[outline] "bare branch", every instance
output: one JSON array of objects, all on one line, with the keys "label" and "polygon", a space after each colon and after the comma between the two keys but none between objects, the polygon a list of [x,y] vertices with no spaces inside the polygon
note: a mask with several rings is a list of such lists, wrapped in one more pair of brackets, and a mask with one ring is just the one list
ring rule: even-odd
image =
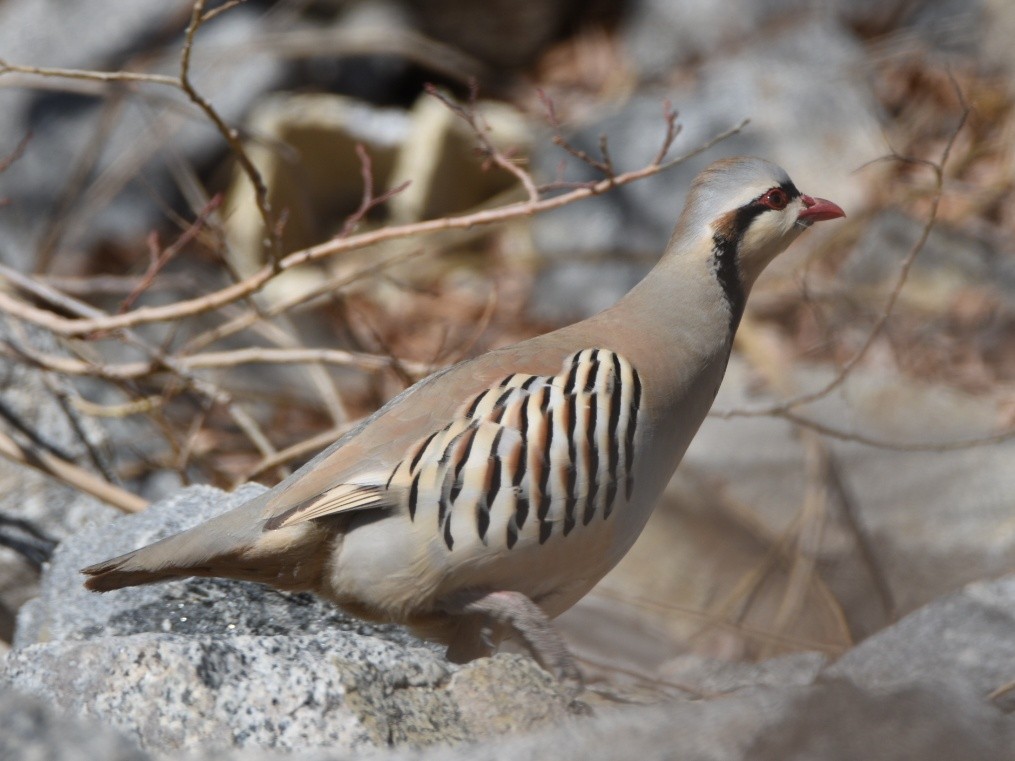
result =
[{"label": "bare branch", "polygon": [[661,164],[664,160],[677,136],[681,130],[681,126],[677,122],[678,113],[673,110],[671,101],[668,99],[664,99],[663,106],[666,129],[663,142],[658,152],[651,163],[655,165]]},{"label": "bare branch", "polygon": [[32,138],[32,133],[28,132],[21,140],[12,152],[0,160],[0,173],[4,172],[23,156]]},{"label": "bare branch", "polygon": [[370,370],[389,369],[397,365],[416,376],[426,375],[437,369],[432,365],[402,360],[392,357],[332,349],[299,348],[279,349],[256,347],[175,357],[170,366],[158,360],[107,365],[56,355],[43,354],[22,346],[16,353],[10,350],[9,345],[6,349],[0,346],[0,356],[27,359],[39,368],[71,376],[91,376],[118,381],[140,379],[166,370],[174,373],[202,369],[220,369],[249,364],[324,364]]},{"label": "bare branch", "polygon": [[[232,396],[208,381],[200,378],[178,365],[177,360],[151,345],[129,330],[123,330],[122,337],[131,344],[150,356],[152,361],[176,373],[187,387],[223,406],[238,425],[263,454],[275,451],[254,421],[233,402]],[[101,314],[99,310],[40,283],[0,263],[0,276],[20,288],[73,314],[84,315],[83,320],[95,319],[95,315]],[[25,314],[38,313],[46,316],[51,313],[30,306],[9,296],[0,288],[0,307],[16,318],[23,319]]]},{"label": "bare branch", "polygon": [[131,291],[122,302],[117,313],[122,314],[128,311],[136,300],[151,287],[156,277],[167,264],[187,245],[196,238],[207,222],[208,217],[220,207],[222,202],[222,198],[220,194],[213,197],[198,214],[194,222],[183,231],[177,238],[175,242],[163,250],[159,250],[157,233],[152,232],[149,238],[150,257],[149,266]]},{"label": "bare branch", "polygon": [[360,162],[362,179],[364,188],[360,206],[346,220],[340,232],[337,237],[341,238],[350,235],[373,209],[380,206],[410,186],[412,180],[407,180],[377,196],[374,195],[374,188],[372,164],[368,151],[362,143],[357,143],[355,149]]},{"label": "bare branch", "polygon": [[478,88],[477,81],[473,77],[470,81],[470,92],[468,106],[463,106],[444,94],[435,86],[429,83],[425,85],[425,91],[466,122],[475,135],[479,143],[481,152],[485,160],[500,167],[514,176],[526,191],[529,201],[534,202],[538,201],[540,194],[530,173],[523,169],[505,153],[495,147],[490,137],[491,129],[480,113],[477,106]]},{"label": "bare branch", "polygon": [[[62,336],[82,336],[97,331],[109,331],[190,317],[217,309],[258,292],[278,273],[340,254],[388,241],[458,229],[462,230],[505,222],[558,208],[623,185],[655,175],[707,150],[717,143],[739,132],[747,124],[745,120],[685,154],[664,164],[647,166],[556,196],[534,202],[527,200],[488,210],[389,227],[321,243],[286,256],[275,267],[267,265],[244,280],[203,296],[162,306],[142,307],[123,315],[108,315],[89,318],[68,319],[31,306],[0,292],[0,308]],[[0,274],[9,277],[8,270],[0,265]]]},{"label": "bare branch", "polygon": [[945,452],[997,444],[1015,438],[1015,428],[1011,428],[987,435],[948,441],[928,443],[912,442],[897,442],[839,429],[797,414],[789,410],[778,410],[769,414],[787,419],[797,425],[808,428],[826,436],[840,440],[853,442],[876,448],[912,452]]},{"label": "bare branch", "polygon": [[208,100],[194,88],[190,78],[191,58],[195,36],[206,19],[215,15],[217,11],[212,11],[210,16],[204,16],[205,0],[195,0],[181,53],[178,86],[187,96],[206,116],[213,124],[225,140],[254,189],[256,206],[261,217],[267,237],[264,242],[267,257],[270,262],[277,263],[281,255],[281,242],[270,204],[267,187],[245,148],[237,130],[229,126]]},{"label": "bare branch", "polygon": [[10,73],[16,73],[40,77],[91,81],[105,83],[144,83],[179,88],[179,79],[173,76],[127,71],[106,72],[83,70],[15,65],[0,58],[0,76]]},{"label": "bare branch", "polygon": [[42,449],[38,449],[28,444],[20,444],[0,429],[0,455],[11,461],[33,468],[110,504],[125,512],[138,512],[144,510],[148,505],[147,501],[123,489],[108,482],[71,462]]}]

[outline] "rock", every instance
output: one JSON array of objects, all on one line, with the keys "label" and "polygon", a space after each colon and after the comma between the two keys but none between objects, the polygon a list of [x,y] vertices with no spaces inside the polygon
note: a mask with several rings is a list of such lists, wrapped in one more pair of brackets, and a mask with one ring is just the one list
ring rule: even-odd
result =
[{"label": "rock", "polygon": [[19,690],[42,697],[51,705],[83,719],[98,719],[134,739],[141,747],[162,753],[234,746],[297,750],[310,747],[368,748],[407,743],[417,745],[466,739],[453,701],[442,688],[450,675],[445,662],[428,650],[399,648],[374,638],[356,638],[342,632],[304,635],[295,631],[279,636],[238,635],[218,638],[147,634],[79,642],[53,642],[12,651],[5,664],[4,677]]},{"label": "rock", "polygon": [[399,627],[366,624],[309,595],[286,595],[257,585],[214,579],[181,581],[96,595],[83,589],[79,568],[201,522],[262,492],[264,487],[249,485],[229,495],[209,487],[191,487],[141,513],[79,532],[59,545],[45,577],[42,594],[22,611],[15,648],[7,657],[0,680],[71,715],[117,729],[148,751],[162,753],[233,747],[295,749],[326,747],[355,750],[393,745],[415,746],[471,740],[560,721],[570,714],[570,699],[531,658],[507,654],[461,667],[447,663],[441,648],[420,641]]},{"label": "rock", "polygon": [[[895,624],[862,642],[826,670],[826,677],[848,679],[855,684],[871,690],[894,690],[922,682],[959,687],[981,700],[1015,680],[1015,637],[1011,636],[1015,622],[1015,576],[1007,576],[997,580],[973,582],[956,593],[935,601],[913,612]],[[995,705],[1008,713],[1015,711],[1015,691],[1005,690]]]},{"label": "rock", "polygon": [[105,761],[147,761],[150,757],[122,735],[96,723],[70,719],[43,702],[17,692],[0,682],[0,759],[45,759],[52,761],[92,761],[99,758]]},{"label": "rock", "polygon": [[415,11],[416,21],[425,34],[454,46],[488,64],[495,69],[513,69],[531,65],[539,54],[567,28],[576,26],[587,10],[586,5],[603,7],[604,3],[577,3],[572,0],[533,0],[520,5],[510,0],[496,0],[479,4],[463,0],[406,0],[406,5]]},{"label": "rock", "polygon": [[19,649],[35,643],[125,636],[144,633],[168,633],[211,638],[242,635],[279,635],[292,631],[311,634],[338,629],[389,638],[403,644],[421,644],[399,627],[368,625],[344,615],[338,609],[311,595],[288,595],[257,584],[216,579],[189,579],[167,584],[138,587],[100,595],[84,589],[81,567],[121,554],[201,522],[260,494],[265,488],[251,483],[230,494],[205,486],[187,488],[137,514],[81,530],[59,546],[46,572],[39,596],[27,605],[19,618],[15,644]]}]

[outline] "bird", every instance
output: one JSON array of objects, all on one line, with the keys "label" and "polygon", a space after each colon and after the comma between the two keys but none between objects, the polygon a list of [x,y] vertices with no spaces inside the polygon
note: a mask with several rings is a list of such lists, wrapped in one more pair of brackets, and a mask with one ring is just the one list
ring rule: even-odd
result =
[{"label": "bird", "polygon": [[420,636],[446,646],[448,660],[461,664],[493,653],[504,638],[518,638],[540,665],[567,685],[582,685],[581,671],[551,620],[579,601],[630,550],[717,395],[750,289],[766,265],[812,224],[846,216],[836,203],[801,193],[783,168],[758,157],[717,159],[695,177],[665,252],[648,274],[612,307],[575,324],[469,359],[435,373],[403,391],[283,481],[240,506],[171,537],[83,569],[87,589],[103,591],[191,576],[257,581],[289,592],[313,591],[360,619],[403,624]]}]

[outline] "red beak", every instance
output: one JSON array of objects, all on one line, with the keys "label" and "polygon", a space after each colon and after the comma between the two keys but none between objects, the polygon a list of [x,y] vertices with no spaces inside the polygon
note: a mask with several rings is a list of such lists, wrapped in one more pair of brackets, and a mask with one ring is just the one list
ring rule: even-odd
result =
[{"label": "red beak", "polygon": [[836,204],[825,199],[812,197],[807,195],[802,195],[802,200],[806,208],[798,214],[798,220],[803,220],[811,223],[845,217],[845,212]]}]

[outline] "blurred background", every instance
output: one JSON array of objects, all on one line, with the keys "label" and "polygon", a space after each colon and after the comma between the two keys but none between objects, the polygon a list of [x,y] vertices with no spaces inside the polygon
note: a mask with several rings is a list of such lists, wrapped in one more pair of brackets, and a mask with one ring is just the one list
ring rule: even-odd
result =
[{"label": "blurred background", "polygon": [[[527,198],[519,178],[492,158],[507,158],[556,195],[604,177],[604,155],[616,174],[650,165],[663,143],[670,108],[680,128],[668,156],[680,156],[749,119],[736,133],[673,169],[581,202],[496,225],[390,240],[273,276],[256,296],[179,319],[69,338],[0,307],[0,433],[22,451],[45,452],[145,501],[197,482],[230,489],[249,480],[273,483],[427,371],[589,315],[609,305],[643,276],[664,247],[694,173],[719,156],[754,154],[782,164],[804,192],[833,199],[849,218],[809,232],[763,276],[754,293],[716,406],[634,552],[560,624],[591,674],[652,691],[691,680],[702,657],[756,660],[802,650],[833,656],[936,596],[1015,567],[1015,201],[1015,47],[1015,6],[1005,0],[736,0],[318,1],[208,3],[194,35],[192,0],[1,0],[0,13],[0,292],[67,318],[179,303],[245,279],[275,258],[346,235],[502,207]],[[81,489],[0,459],[0,639],[11,642],[16,611],[33,591],[51,545],[81,526],[119,513]]]}]

